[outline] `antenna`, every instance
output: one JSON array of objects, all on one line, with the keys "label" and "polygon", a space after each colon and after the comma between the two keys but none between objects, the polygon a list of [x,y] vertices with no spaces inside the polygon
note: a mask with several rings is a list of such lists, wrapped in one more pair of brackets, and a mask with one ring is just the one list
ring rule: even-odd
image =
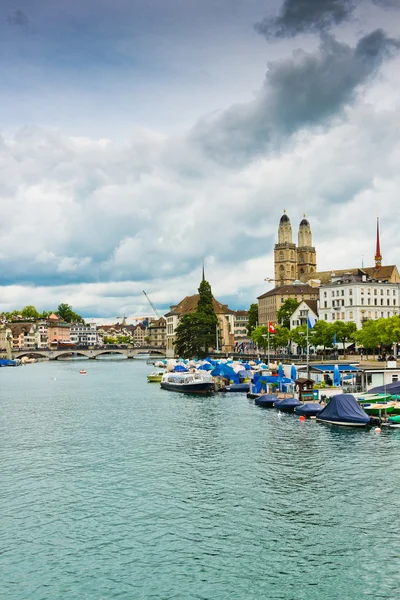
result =
[{"label": "antenna", "polygon": [[159,320],[161,317],[154,305],[150,299],[145,291],[143,289],[143,294],[144,294],[152,309],[156,315]]}]

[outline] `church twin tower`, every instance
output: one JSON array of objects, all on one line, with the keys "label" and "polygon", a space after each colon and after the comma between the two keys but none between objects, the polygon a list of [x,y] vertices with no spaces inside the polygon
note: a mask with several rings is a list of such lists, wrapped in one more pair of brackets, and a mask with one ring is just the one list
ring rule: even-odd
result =
[{"label": "church twin tower", "polygon": [[309,280],[316,269],[316,253],[315,249],[312,245],[312,235],[310,225],[307,219],[303,218],[300,224],[298,234],[298,247],[292,240],[292,230],[290,221],[285,211],[280,220],[278,232],[278,242],[274,248],[275,280],[276,286],[283,285],[290,285],[296,280],[307,281],[307,275],[310,274]]}]

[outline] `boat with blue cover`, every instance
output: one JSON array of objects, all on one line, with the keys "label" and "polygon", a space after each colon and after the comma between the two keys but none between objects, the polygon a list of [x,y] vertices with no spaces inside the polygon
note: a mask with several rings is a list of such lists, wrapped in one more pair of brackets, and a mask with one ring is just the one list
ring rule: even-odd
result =
[{"label": "boat with blue cover", "polygon": [[267,408],[273,408],[275,403],[279,400],[278,399],[275,395],[271,394],[260,394],[254,399],[256,405]]},{"label": "boat with blue cover", "polygon": [[296,407],[294,412],[298,415],[302,416],[307,417],[317,416],[323,409],[323,408],[320,404],[316,403],[305,403],[300,406]]},{"label": "boat with blue cover", "polygon": [[274,407],[281,411],[288,412],[294,412],[295,408],[296,408],[303,405],[302,404],[297,398],[293,397],[288,397],[290,398],[285,398],[276,402],[275,401]]},{"label": "boat with blue cover", "polygon": [[317,416],[317,421],[323,422],[336,425],[351,426],[364,427],[370,424],[370,418],[362,408],[352,394],[337,394],[339,395],[332,396],[329,402]]},{"label": "boat with blue cover", "polygon": [[237,383],[235,384],[228,385],[220,389],[221,392],[249,392],[250,387],[249,383]]}]

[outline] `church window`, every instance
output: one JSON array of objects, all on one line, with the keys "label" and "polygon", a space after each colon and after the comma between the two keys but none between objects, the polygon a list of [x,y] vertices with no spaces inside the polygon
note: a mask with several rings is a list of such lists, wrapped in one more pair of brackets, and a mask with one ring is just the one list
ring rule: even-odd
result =
[{"label": "church window", "polygon": [[280,271],[283,272],[284,270],[284,265],[280,265]]},{"label": "church window", "polygon": [[292,250],[290,253],[290,258],[293,260],[294,259],[294,255]]},{"label": "church window", "polygon": [[280,251],[279,256],[279,260],[283,261],[284,259],[284,252],[282,251]]},{"label": "church window", "polygon": [[299,260],[300,262],[304,262],[304,254],[302,253],[300,253]]},{"label": "church window", "polygon": [[300,275],[303,275],[304,274],[304,270],[302,267],[300,270]]}]

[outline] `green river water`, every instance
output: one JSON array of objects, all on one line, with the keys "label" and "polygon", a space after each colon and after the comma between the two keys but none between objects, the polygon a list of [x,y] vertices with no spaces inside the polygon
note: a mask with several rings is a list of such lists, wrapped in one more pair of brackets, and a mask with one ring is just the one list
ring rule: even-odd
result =
[{"label": "green river water", "polygon": [[[393,599],[400,598],[400,486],[397,467],[400,463],[400,429],[379,433],[326,426],[255,406],[244,394],[192,397],[161,390],[158,384],[147,384],[146,375],[151,369],[144,361],[92,361],[40,363],[23,367],[0,369],[0,600],[107,600],[116,599],[181,600],[264,599],[300,600]],[[78,374],[83,364],[88,375]]]}]

